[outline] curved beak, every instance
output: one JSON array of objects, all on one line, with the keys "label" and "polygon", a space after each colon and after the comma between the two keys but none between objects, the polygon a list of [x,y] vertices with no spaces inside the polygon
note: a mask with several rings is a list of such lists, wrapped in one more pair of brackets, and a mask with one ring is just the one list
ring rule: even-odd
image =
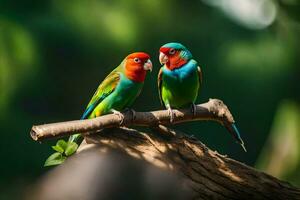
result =
[{"label": "curved beak", "polygon": [[152,67],[153,69],[152,63],[150,59],[148,59],[144,64],[143,69],[144,67],[144,70],[148,71],[148,69],[151,73],[152,71]]},{"label": "curved beak", "polygon": [[159,60],[162,65],[167,63],[168,62],[168,58],[167,55],[166,55],[162,52],[160,52],[159,56]]}]

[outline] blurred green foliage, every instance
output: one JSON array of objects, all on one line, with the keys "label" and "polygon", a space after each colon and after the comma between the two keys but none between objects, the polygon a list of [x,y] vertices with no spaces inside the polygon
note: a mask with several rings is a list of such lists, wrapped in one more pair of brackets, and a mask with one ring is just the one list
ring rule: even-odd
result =
[{"label": "blurred green foliage", "polygon": [[280,105],[276,113],[274,122],[272,126],[270,135],[268,137],[266,144],[263,149],[261,154],[258,159],[256,164],[257,168],[266,172],[274,176],[282,179],[287,180],[296,185],[300,185],[300,121],[300,108],[298,104],[293,101],[289,101],[285,100]]},{"label": "blurred green foliage", "polygon": [[189,48],[202,67],[204,75],[204,84],[198,102],[205,102],[211,97],[220,98],[229,106],[237,122],[249,152],[245,154],[233,140],[223,127],[211,122],[195,122],[177,126],[190,134],[194,134],[211,148],[248,164],[254,164],[269,134],[275,113],[283,98],[299,103],[300,92],[299,76],[300,72],[299,42],[300,24],[299,0],[256,0],[251,3],[234,3],[234,0],[222,1],[210,1],[193,0],[189,1],[169,0],[162,1],[156,0],[113,0],[69,1],[65,0],[25,1],[18,0],[14,1],[2,0],[0,4],[0,114],[1,153],[0,199],[17,199],[18,191],[44,173],[43,163],[51,151],[50,147],[55,141],[38,144],[30,139],[29,130],[33,124],[45,123],[75,119],[79,118],[94,91],[103,78],[128,54],[134,51],[145,51],[151,54],[154,65],[154,72],[147,78],[144,90],[134,105],[134,109],[144,111],[160,108],[156,85],[156,76],[160,66],[157,59],[159,46],[167,42],[176,41],[181,42]]},{"label": "blurred green foliage", "polygon": [[[1,91],[0,98],[0,109],[3,110],[7,108],[10,101],[16,91],[21,83],[31,76],[37,70],[35,69],[37,60],[36,55],[35,43],[31,35],[26,28],[19,24],[8,20],[0,18],[0,79],[1,83],[0,87]],[[1,116],[5,112],[1,112]]]}]

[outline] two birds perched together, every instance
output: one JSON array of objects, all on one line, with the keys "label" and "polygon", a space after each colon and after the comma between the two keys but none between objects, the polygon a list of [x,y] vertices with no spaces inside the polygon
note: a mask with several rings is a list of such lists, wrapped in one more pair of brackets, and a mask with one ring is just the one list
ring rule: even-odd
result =
[{"label": "two birds perched together", "polygon": [[[181,108],[191,106],[192,111],[195,112],[195,104],[202,81],[202,74],[201,69],[193,58],[192,54],[186,47],[179,43],[167,43],[160,48],[159,60],[162,65],[158,75],[158,82],[159,96],[162,104],[169,112],[171,123],[174,119],[174,115],[171,108]],[[139,95],[142,90],[147,71],[152,71],[152,65],[149,54],[142,52],[137,52],[129,55],[122,61],[120,65],[111,72],[103,81],[99,86],[89,103],[81,119],[88,119],[93,118],[110,113],[117,113],[131,107],[135,100]],[[237,129],[233,123],[234,137],[240,143],[245,150],[243,142]],[[79,134],[74,134],[69,139],[69,143],[78,141],[82,136]]]}]

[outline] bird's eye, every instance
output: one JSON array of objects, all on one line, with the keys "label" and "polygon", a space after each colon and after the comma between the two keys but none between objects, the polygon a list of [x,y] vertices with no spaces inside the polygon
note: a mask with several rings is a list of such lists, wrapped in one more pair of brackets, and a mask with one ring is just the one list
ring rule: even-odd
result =
[{"label": "bird's eye", "polygon": [[142,61],[138,58],[134,58],[134,62],[136,63],[140,63]]},{"label": "bird's eye", "polygon": [[176,50],[174,49],[170,49],[169,52],[169,54],[173,55],[174,53],[175,55]]}]

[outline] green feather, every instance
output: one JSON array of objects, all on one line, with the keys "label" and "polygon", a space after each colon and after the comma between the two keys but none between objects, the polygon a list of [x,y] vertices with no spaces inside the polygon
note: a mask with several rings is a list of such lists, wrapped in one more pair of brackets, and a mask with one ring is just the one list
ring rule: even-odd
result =
[{"label": "green feather", "polygon": [[190,60],[188,63],[178,69],[170,70],[165,66],[162,67],[160,71],[158,80],[159,90],[161,101],[165,107],[180,108],[190,105],[196,101],[201,84],[201,74],[199,74],[199,69],[196,61]]},{"label": "green feather", "polygon": [[[122,62],[120,66],[119,66],[109,74],[99,86],[88,104],[84,113],[81,119],[94,118],[103,115],[107,114],[113,110],[121,111],[128,107],[130,107],[133,103],[142,90],[143,84],[139,82],[135,82],[127,78],[124,72],[124,62]],[[70,137],[68,143],[62,140],[61,139],[60,143],[53,147],[56,152],[49,157],[45,162],[45,166],[49,166],[61,164],[66,158],[76,152],[78,146],[77,142],[82,138],[81,134],[75,134]],[[62,141],[64,145],[61,148]]]}]

